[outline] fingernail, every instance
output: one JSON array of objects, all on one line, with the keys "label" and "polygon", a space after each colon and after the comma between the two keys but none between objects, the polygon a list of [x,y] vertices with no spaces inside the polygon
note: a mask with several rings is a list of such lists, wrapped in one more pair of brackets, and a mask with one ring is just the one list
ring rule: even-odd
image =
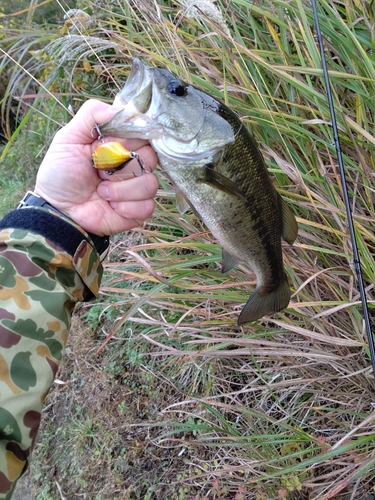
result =
[{"label": "fingernail", "polygon": [[100,183],[97,189],[97,193],[98,191],[99,196],[106,200],[108,200],[110,199],[108,186],[101,184]]}]

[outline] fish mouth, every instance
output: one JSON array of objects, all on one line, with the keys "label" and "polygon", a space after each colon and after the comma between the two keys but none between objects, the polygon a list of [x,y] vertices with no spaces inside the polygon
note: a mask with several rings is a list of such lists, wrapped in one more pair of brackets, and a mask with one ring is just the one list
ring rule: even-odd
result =
[{"label": "fish mouth", "polygon": [[[216,112],[217,102],[210,97],[200,92],[193,87],[188,86],[189,90],[183,97],[188,99],[181,101],[180,96],[169,90],[169,84],[178,79],[167,70],[148,66],[135,57],[132,64],[131,70],[124,86],[117,95],[113,103],[113,107],[118,109],[117,113],[107,121],[99,125],[100,134],[114,137],[139,138],[149,140],[158,154],[179,161],[193,159],[197,161],[213,155],[224,146],[234,140],[233,132],[230,124]],[[206,129],[211,136],[207,138]]]},{"label": "fish mouth", "polygon": [[126,106],[131,102],[139,113],[146,113],[151,103],[152,97],[153,68],[150,67],[143,64],[139,59],[135,58],[133,61],[131,70],[124,87],[117,95],[112,105],[121,107]]},{"label": "fish mouth", "polygon": [[161,137],[164,131],[162,126],[156,122],[156,118],[161,111],[160,102],[160,96],[154,86],[155,69],[142,63],[139,59],[134,59],[132,65],[131,70],[124,86],[121,91],[117,94],[113,103],[113,107],[118,109],[117,113],[111,118],[98,126],[101,134],[115,137],[138,138],[149,140]]}]

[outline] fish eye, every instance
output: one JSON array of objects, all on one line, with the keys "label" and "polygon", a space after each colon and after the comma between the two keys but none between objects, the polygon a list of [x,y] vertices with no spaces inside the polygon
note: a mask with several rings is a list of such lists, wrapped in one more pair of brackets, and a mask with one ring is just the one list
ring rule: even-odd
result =
[{"label": "fish eye", "polygon": [[172,80],[167,86],[167,88],[170,93],[175,95],[179,97],[182,97],[187,95],[187,90],[185,86],[179,81],[177,80]]}]

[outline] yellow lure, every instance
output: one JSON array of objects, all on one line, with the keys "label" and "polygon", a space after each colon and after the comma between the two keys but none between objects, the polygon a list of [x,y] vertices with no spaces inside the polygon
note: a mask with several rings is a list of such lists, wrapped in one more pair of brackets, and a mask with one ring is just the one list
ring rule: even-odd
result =
[{"label": "yellow lure", "polygon": [[129,161],[135,157],[134,152],[127,150],[122,144],[113,141],[99,144],[99,145],[92,154],[92,158],[93,166],[98,169],[107,171],[111,171],[116,170],[121,168]]}]

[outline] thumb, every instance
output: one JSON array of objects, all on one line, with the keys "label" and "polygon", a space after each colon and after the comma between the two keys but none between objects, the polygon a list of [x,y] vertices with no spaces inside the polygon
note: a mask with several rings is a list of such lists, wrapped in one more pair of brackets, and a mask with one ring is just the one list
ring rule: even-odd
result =
[{"label": "thumb", "polygon": [[57,132],[55,139],[55,143],[66,144],[92,144],[97,138],[97,133],[94,126],[110,119],[119,109],[103,102],[98,100],[90,99],[84,103],[70,122]]}]

